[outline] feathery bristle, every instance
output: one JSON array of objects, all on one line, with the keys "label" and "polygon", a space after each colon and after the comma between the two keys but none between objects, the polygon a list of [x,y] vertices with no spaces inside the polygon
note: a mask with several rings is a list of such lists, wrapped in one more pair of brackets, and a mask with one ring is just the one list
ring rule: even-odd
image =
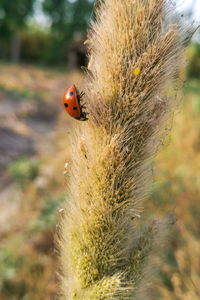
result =
[{"label": "feathery bristle", "polygon": [[[95,300],[106,299],[137,299],[135,295],[144,279],[150,253],[159,248],[160,230],[165,222],[152,222],[142,230],[137,224],[141,213],[141,201],[145,199],[147,193],[152,161],[162,145],[162,141],[166,134],[165,130],[166,124],[170,121],[176,102],[176,96],[171,100],[172,80],[178,80],[179,68],[186,42],[191,36],[193,29],[182,25],[177,14],[174,19],[174,8],[169,0],[104,0],[97,3],[96,10],[96,21],[92,22],[87,41],[90,61],[85,81],[85,100],[90,119],[80,126],[72,150],[73,164],[70,183],[71,199],[61,225],[62,238],[60,240],[63,283],[63,299]],[[141,288],[145,291],[147,285],[143,284]]]}]

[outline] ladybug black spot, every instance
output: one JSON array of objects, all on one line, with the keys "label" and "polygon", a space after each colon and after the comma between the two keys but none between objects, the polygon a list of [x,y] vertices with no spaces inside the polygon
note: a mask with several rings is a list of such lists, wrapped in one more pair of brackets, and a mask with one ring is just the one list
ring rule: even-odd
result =
[{"label": "ladybug black spot", "polygon": [[70,96],[73,96],[74,93],[71,91],[71,93],[70,91],[68,95]]},{"label": "ladybug black spot", "polygon": [[75,106],[74,105],[73,110],[77,110],[77,107]]},{"label": "ladybug black spot", "polygon": [[68,105],[67,102],[66,104],[65,102],[64,105],[67,109]]}]

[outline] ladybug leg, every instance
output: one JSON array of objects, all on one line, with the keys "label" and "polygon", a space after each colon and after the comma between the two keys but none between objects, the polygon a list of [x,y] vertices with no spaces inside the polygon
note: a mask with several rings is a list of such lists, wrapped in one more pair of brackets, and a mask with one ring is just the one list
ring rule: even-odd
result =
[{"label": "ladybug leg", "polygon": [[81,106],[82,108],[86,108],[86,104],[84,103],[82,103]]},{"label": "ladybug leg", "polygon": [[81,106],[81,108],[86,108],[86,104],[87,103],[83,102],[82,97],[86,94],[83,92],[81,92],[79,96],[79,102]]},{"label": "ladybug leg", "polygon": [[85,102],[82,102],[82,97],[86,94],[82,91],[78,96],[78,100],[80,105],[81,111],[81,116],[80,120],[85,121],[89,119],[87,117],[88,113],[84,111],[83,113],[83,109],[87,109],[85,108],[87,107]]},{"label": "ladybug leg", "polygon": [[81,92],[79,95],[80,99],[86,94],[82,91]]},{"label": "ladybug leg", "polygon": [[87,115],[89,114],[85,112],[82,112],[82,113],[84,120],[88,120]]},{"label": "ladybug leg", "polygon": [[81,110],[81,114],[82,120],[86,121],[87,120],[89,119],[87,117],[88,113],[86,112]]},{"label": "ladybug leg", "polygon": [[[83,106],[85,103],[82,102],[82,98],[85,94],[84,92],[81,92],[80,94],[77,95],[78,101],[79,102],[79,105]],[[82,103],[81,103],[82,102]]]}]

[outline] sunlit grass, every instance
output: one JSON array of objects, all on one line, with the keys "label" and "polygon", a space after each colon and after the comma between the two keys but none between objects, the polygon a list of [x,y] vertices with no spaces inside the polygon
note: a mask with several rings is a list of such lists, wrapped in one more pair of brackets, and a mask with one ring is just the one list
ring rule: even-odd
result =
[{"label": "sunlit grass", "polygon": [[200,259],[199,253],[200,247],[200,220],[199,222],[200,208],[199,204],[200,196],[200,130],[199,115],[200,111],[198,109],[200,105],[200,82],[197,80],[189,80],[184,89],[184,104],[182,110],[175,116],[174,123],[174,128],[171,135],[170,143],[160,155],[154,169],[155,183],[152,190],[150,205],[154,214],[168,210],[174,210],[178,218],[177,225],[177,229],[166,253],[166,260],[164,265],[162,265],[160,276],[161,281],[157,288],[161,299],[165,300],[172,299],[197,300],[200,296],[199,281],[200,283],[200,267],[199,263]]},{"label": "sunlit grass", "polygon": [[[40,111],[40,99],[48,104],[53,104],[61,109],[56,123],[52,129],[51,138],[52,148],[45,152],[39,150],[34,157],[30,158],[20,156],[11,161],[6,171],[12,181],[12,185],[8,189],[18,189],[21,201],[18,208],[15,213],[14,218],[8,219],[9,225],[8,231],[0,230],[1,241],[0,246],[0,299],[7,299],[47,299],[53,298],[57,292],[56,279],[56,259],[54,245],[55,226],[60,216],[58,211],[62,206],[62,202],[67,196],[64,185],[64,163],[70,157],[66,151],[67,130],[70,128],[70,119],[68,120],[60,105],[60,99],[69,79],[65,74],[56,70],[38,68],[30,66],[9,65],[4,63],[0,65],[1,71],[0,77],[1,97],[5,104],[8,99],[10,104],[14,103],[13,112],[20,107],[22,101],[26,100],[30,100],[38,105],[38,111]],[[11,130],[16,131],[16,121],[14,121]],[[20,121],[26,126],[25,119],[20,116]],[[40,139],[48,141],[48,137],[41,135]],[[76,79],[80,75],[71,75]],[[4,126],[10,125],[6,121]],[[29,132],[29,137],[31,140],[32,136]],[[13,203],[8,203],[8,212],[9,206]],[[18,120],[18,114],[15,118]],[[47,122],[51,122],[50,118]]]}]

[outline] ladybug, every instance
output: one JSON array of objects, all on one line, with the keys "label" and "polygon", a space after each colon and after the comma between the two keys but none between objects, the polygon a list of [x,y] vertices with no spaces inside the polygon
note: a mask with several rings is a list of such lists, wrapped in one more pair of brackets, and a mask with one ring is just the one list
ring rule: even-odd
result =
[{"label": "ladybug", "polygon": [[80,104],[80,101],[84,94],[82,91],[79,95],[79,93],[75,85],[71,85],[66,91],[63,98],[63,102],[66,112],[72,117],[78,120],[84,121],[88,120],[86,116],[88,114],[85,112],[83,112],[83,108],[85,108],[85,106]]}]

